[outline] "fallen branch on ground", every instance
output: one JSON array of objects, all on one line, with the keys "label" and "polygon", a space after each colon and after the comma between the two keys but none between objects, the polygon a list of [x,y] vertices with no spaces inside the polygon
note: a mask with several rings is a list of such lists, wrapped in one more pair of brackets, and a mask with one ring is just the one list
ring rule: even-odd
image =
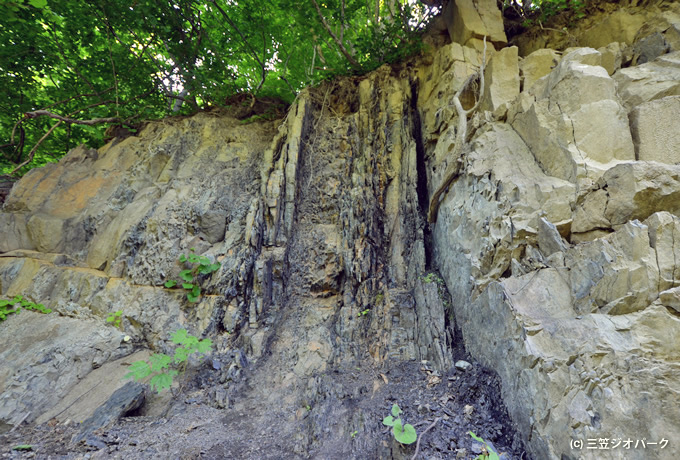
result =
[{"label": "fallen branch on ground", "polygon": [[411,459],[412,460],[416,460],[418,453],[419,453],[420,443],[423,436],[426,433],[432,428],[439,422],[440,418],[436,418],[418,437],[416,445],[416,449],[414,454]]}]

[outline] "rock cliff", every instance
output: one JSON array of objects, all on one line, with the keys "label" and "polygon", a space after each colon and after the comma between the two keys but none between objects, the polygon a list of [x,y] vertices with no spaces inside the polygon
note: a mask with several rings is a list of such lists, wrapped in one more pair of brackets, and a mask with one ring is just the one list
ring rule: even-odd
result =
[{"label": "rock cliff", "polygon": [[[402,458],[400,448],[381,444],[380,421],[368,421],[347,401],[372,392],[339,382],[360,364],[377,367],[404,361],[423,361],[435,386],[453,366],[452,347],[461,340],[473,358],[499,375],[502,400],[529,454],[535,458],[667,458],[680,454],[680,298],[680,219],[680,9],[673,3],[615,9],[599,21],[588,19],[570,34],[577,43],[520,37],[509,47],[495,3],[460,1],[444,11],[454,40],[410,61],[383,67],[363,77],[341,79],[300,93],[284,120],[243,124],[221,109],[152,123],[138,134],[94,150],[81,145],[57,163],[31,171],[13,187],[0,213],[0,296],[21,294],[54,310],[49,316],[25,311],[0,323],[0,426],[63,420],[65,408],[57,404],[87,394],[86,377],[106,369],[104,381],[138,348],[168,351],[170,333],[184,326],[194,335],[212,337],[216,346],[204,388],[213,406],[264,424],[279,408],[319,407],[311,418],[299,413],[276,430],[295,441],[289,454],[325,458]],[[191,305],[181,291],[163,287],[182,270],[178,255],[192,250],[222,264],[218,272],[201,280],[206,295]],[[427,223],[427,209],[454,162],[457,173],[438,199],[436,221]],[[461,137],[455,95],[466,110],[481,98]],[[105,318],[122,310],[122,331],[106,325]],[[372,393],[392,384],[375,370]],[[215,443],[210,459],[238,452]],[[354,426],[363,429],[356,444],[346,442]],[[464,88],[482,66],[484,89],[479,78]],[[450,447],[430,458],[452,458]],[[604,438],[609,448],[587,449]],[[649,445],[624,448],[628,439]],[[339,422],[331,433],[328,418]]]}]

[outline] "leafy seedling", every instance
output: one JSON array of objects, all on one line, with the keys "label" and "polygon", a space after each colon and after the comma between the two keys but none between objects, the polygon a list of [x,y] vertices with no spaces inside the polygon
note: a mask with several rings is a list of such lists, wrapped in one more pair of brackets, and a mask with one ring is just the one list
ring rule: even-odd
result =
[{"label": "leafy seedling", "polygon": [[357,314],[357,317],[359,317],[367,315],[370,311],[370,309],[366,309],[362,311]]},{"label": "leafy seedling", "polygon": [[391,415],[389,415],[383,419],[383,425],[392,427],[393,434],[396,440],[402,444],[408,445],[417,441],[417,434],[415,428],[409,424],[404,424],[399,416],[403,412],[396,403],[391,408]]},{"label": "leafy seedling", "polygon": [[[175,376],[186,369],[186,364],[189,356],[195,353],[200,354],[206,354],[212,349],[212,342],[209,338],[201,340],[187,333],[186,329],[179,329],[172,336],[172,342],[180,346],[176,348],[173,357],[163,353],[156,353],[150,356],[148,362],[142,360],[132,363],[129,368],[129,373],[125,375],[124,379],[133,378],[138,381],[151,376],[149,383],[152,389],[155,389],[159,393],[163,390],[171,387]],[[174,369],[170,366],[176,367],[181,366],[180,370]]]},{"label": "leafy seedling", "polygon": [[172,280],[167,281],[164,285],[167,288],[172,288],[179,285],[186,290],[187,299],[193,303],[198,302],[201,294],[201,288],[198,281],[198,275],[208,275],[218,270],[222,265],[218,262],[214,263],[207,257],[198,255],[193,252],[195,248],[191,248],[191,252],[187,255],[181,254],[179,258],[179,262],[189,264],[191,268],[183,270],[179,273],[180,281]]},{"label": "leafy seedling", "polygon": [[500,456],[491,443],[484,440],[473,433],[473,432],[469,431],[468,434],[474,439],[485,446],[482,449],[482,453],[473,460],[500,460]]},{"label": "leafy seedling", "polygon": [[106,320],[107,323],[113,323],[114,327],[118,328],[119,330],[121,327],[121,320],[122,312],[123,311],[119,310],[115,312],[110,314],[109,314]]},{"label": "leafy seedling", "polygon": [[30,451],[33,449],[32,445],[22,444],[24,445],[17,445],[13,447],[12,446],[12,450],[21,451]]},{"label": "leafy seedling", "polygon": [[35,303],[23,298],[21,295],[17,295],[11,299],[0,299],[0,323],[4,320],[11,314],[18,314],[22,309],[31,310],[45,314],[51,313],[52,309],[45,308],[43,304]]}]

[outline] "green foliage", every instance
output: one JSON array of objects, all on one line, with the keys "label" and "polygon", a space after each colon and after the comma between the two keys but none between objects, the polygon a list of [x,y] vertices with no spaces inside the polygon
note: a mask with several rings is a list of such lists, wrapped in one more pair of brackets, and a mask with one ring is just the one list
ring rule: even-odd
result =
[{"label": "green foliage", "polygon": [[179,370],[170,367],[175,366],[182,365],[182,372],[185,368],[189,356],[195,353],[200,354],[206,354],[212,349],[212,342],[209,338],[201,340],[187,333],[186,329],[179,329],[172,336],[172,342],[180,346],[176,348],[172,357],[163,353],[156,353],[151,355],[148,362],[139,360],[130,365],[128,374],[123,378],[133,378],[138,381],[151,376],[149,383],[152,389],[155,389],[159,393],[163,390],[171,387],[174,377],[179,374]]},{"label": "green foliage", "polygon": [[409,424],[404,424],[399,416],[403,413],[397,404],[393,404],[391,411],[391,415],[389,415],[383,419],[383,425],[390,426],[394,429],[392,431],[396,440],[401,443],[407,445],[416,442],[417,438],[417,434],[415,428]]},{"label": "green foliage", "polygon": [[52,309],[45,308],[43,304],[35,303],[23,298],[21,295],[17,295],[11,299],[0,299],[0,322],[4,321],[9,314],[18,314],[22,309],[31,310],[45,314],[51,313]]},{"label": "green foliage", "polygon": [[113,323],[114,327],[118,328],[119,330],[121,327],[121,320],[122,312],[123,311],[119,310],[110,314],[109,314],[106,320],[107,323]]},{"label": "green foliage", "polygon": [[370,311],[370,309],[365,309],[361,311],[357,314],[357,318],[358,317],[366,316]]},{"label": "green foliage", "polygon": [[569,11],[573,12],[573,17],[577,19],[585,17],[585,8],[586,4],[585,0],[504,0],[503,8],[513,8],[523,18],[522,26],[529,27],[535,25],[536,21],[542,23],[550,18],[559,14],[565,11]]},{"label": "green foliage", "polygon": [[580,0],[537,0],[531,3],[535,8],[539,10],[541,21],[544,21],[551,17],[556,15],[566,10],[573,10],[576,18],[581,18],[585,16],[584,8],[585,6],[585,2]]},{"label": "green foliage", "polygon": [[[43,109],[60,116],[82,121],[114,117],[116,125],[135,131],[135,122],[177,114],[190,114],[201,108],[224,104],[226,98],[239,93],[275,97],[291,102],[301,88],[318,83],[327,77],[340,74],[360,74],[418,51],[421,45],[420,34],[437,9],[404,0],[377,3],[358,0],[318,0],[318,12],[313,1],[281,0],[256,1],[198,0],[111,2],[88,0],[0,0],[0,133],[0,174],[6,174],[24,161],[31,160],[18,173],[56,161],[70,149],[83,142],[96,149],[104,142],[104,126],[67,123],[47,116],[27,116],[23,114]],[[53,127],[55,128],[30,157],[31,148]]]},{"label": "green foliage", "polygon": [[13,447],[12,446],[12,450],[21,451],[30,451],[34,448],[33,447],[32,445],[23,444],[21,445],[17,445]]},{"label": "green foliage", "polygon": [[198,275],[208,275],[218,270],[222,265],[218,262],[213,264],[209,258],[195,254],[192,247],[189,255],[181,254],[178,260],[182,263],[188,264],[191,268],[183,270],[179,274],[181,281],[170,280],[163,284],[167,288],[171,288],[180,284],[182,288],[186,290],[187,299],[193,303],[198,302],[201,294],[201,290],[198,279]]},{"label": "green foliage", "polygon": [[499,460],[500,456],[491,444],[474,434],[473,432],[469,431],[468,434],[474,439],[478,442],[483,444],[484,446],[482,454],[476,457],[474,460]]},{"label": "green foliage", "polygon": [[434,272],[431,272],[426,275],[421,277],[422,281],[426,283],[431,283],[433,282],[438,284],[439,285],[443,285],[444,283],[443,279],[440,277]]}]

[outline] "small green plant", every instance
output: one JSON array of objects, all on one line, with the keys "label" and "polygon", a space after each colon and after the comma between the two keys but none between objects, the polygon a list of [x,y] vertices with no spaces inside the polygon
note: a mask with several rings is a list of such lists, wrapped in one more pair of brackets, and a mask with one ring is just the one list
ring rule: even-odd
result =
[{"label": "small green plant", "polygon": [[170,280],[163,284],[167,288],[171,288],[180,285],[187,291],[187,299],[193,303],[197,302],[201,294],[201,289],[198,283],[197,275],[208,275],[218,270],[222,265],[218,262],[213,264],[208,257],[196,255],[192,247],[189,255],[181,254],[178,260],[181,263],[188,263],[192,268],[182,270],[179,274],[181,281]]},{"label": "small green plant", "polygon": [[45,308],[43,304],[35,303],[23,298],[21,295],[17,295],[11,299],[0,299],[0,322],[4,321],[9,314],[18,314],[22,309],[31,310],[45,314],[51,313],[52,309]]},{"label": "small green plant", "polygon": [[484,446],[482,450],[482,453],[473,460],[499,460],[500,456],[497,452],[492,444],[484,440],[473,433],[473,432],[469,431],[468,434],[474,439],[478,442],[483,444]]},{"label": "small green plant", "polygon": [[358,430],[355,430],[355,431],[351,433],[351,438],[354,439],[358,433]]},{"label": "small green plant", "polygon": [[106,320],[107,323],[113,323],[114,327],[118,328],[119,330],[121,327],[121,320],[122,312],[123,311],[119,310],[115,312],[110,314],[109,314]]},{"label": "small green plant", "polygon": [[33,449],[32,445],[22,444],[24,445],[17,445],[13,447],[12,446],[12,450],[19,451],[30,451]]},{"label": "small green plant", "polygon": [[[180,346],[175,349],[174,356],[170,356],[163,353],[156,353],[151,355],[148,362],[142,360],[134,362],[130,366],[130,372],[125,375],[124,379],[133,378],[138,381],[152,375],[149,383],[152,389],[156,389],[159,394],[164,389],[170,388],[173,382],[173,378],[185,370],[188,357],[194,353],[205,354],[211,350],[212,346],[212,341],[208,339],[199,340],[195,337],[187,333],[186,329],[179,329],[172,336],[172,342]],[[170,368],[171,365],[177,366],[182,365],[180,370]]]},{"label": "small green plant", "polygon": [[367,315],[370,311],[370,309],[366,309],[362,311],[360,311],[357,315],[357,317],[361,317]]},{"label": "small green plant", "polygon": [[396,440],[402,444],[406,444],[406,445],[414,443],[417,439],[417,434],[415,428],[409,424],[404,424],[399,416],[403,412],[396,403],[391,408],[391,415],[389,415],[383,419],[383,425],[390,426],[393,428],[392,432]]},{"label": "small green plant", "polygon": [[426,283],[431,283],[433,282],[439,284],[437,285],[441,285],[444,283],[443,279],[433,272],[431,272],[421,277],[422,281]]}]

